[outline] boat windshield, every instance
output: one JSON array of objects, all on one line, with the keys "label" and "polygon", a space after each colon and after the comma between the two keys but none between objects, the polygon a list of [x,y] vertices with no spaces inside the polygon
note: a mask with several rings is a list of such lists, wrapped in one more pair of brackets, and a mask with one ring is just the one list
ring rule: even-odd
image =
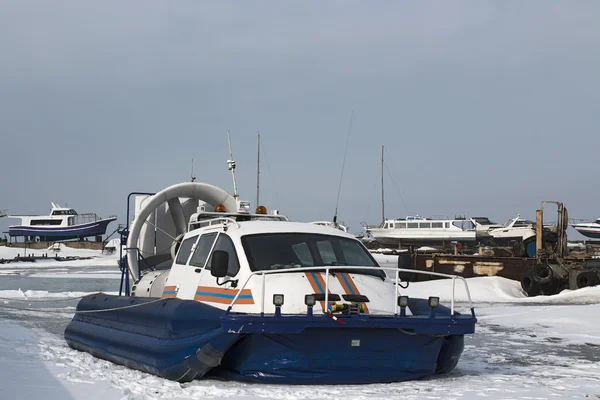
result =
[{"label": "boat windshield", "polygon": [[485,217],[473,217],[472,219],[476,222],[481,225],[496,225],[496,222],[491,221],[489,218]]},{"label": "boat windshield", "polygon": [[[356,240],[337,236],[308,233],[270,233],[266,234],[247,235],[242,237],[242,243],[252,271],[271,270],[323,266],[360,266],[377,267],[378,265],[367,250]],[[354,269],[347,272],[374,276],[384,279],[385,275],[382,270]]]}]

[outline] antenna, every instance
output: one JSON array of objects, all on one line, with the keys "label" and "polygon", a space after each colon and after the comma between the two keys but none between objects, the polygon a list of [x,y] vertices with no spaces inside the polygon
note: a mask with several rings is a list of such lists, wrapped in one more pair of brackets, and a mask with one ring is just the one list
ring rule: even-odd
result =
[{"label": "antenna", "polygon": [[256,207],[258,207],[260,203],[259,202],[259,196],[260,176],[260,131],[257,131],[258,135],[257,152],[257,176],[256,197]]},{"label": "antenna", "polygon": [[384,151],[384,147],[382,144],[381,161],[381,187],[382,215],[382,223],[385,223],[385,218],[384,197]]},{"label": "antenna", "polygon": [[230,155],[228,161],[227,159],[228,170],[230,170],[232,174],[233,184],[233,197],[237,200],[238,196],[237,191],[235,176],[235,169],[236,165],[234,160],[233,159],[231,143],[230,137],[230,133],[231,132],[227,131],[228,143],[229,149],[229,153]]},{"label": "antenna", "polygon": [[196,177],[194,173],[194,158],[192,158],[191,171],[191,182],[195,182],[196,181]]},{"label": "antenna", "polygon": [[345,166],[346,158],[348,147],[353,120],[354,110],[352,110],[347,138],[343,160],[342,168],[339,185],[338,187],[338,191],[335,210],[333,221],[334,225],[337,225],[337,219],[338,207],[341,189],[343,177]]}]

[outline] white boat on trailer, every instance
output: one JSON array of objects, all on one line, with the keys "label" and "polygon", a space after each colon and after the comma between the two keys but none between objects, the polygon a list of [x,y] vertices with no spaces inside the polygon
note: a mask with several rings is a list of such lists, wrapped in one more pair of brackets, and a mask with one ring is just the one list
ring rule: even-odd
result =
[{"label": "white boat on trailer", "polygon": [[448,219],[433,219],[416,216],[411,216],[404,218],[391,220],[387,219],[381,224],[377,226],[368,226],[364,227],[365,231],[376,239],[381,245],[385,246],[400,247],[404,246],[437,245],[451,244],[451,242],[472,243],[477,243],[477,232],[475,228],[475,224],[469,219],[464,218]]},{"label": "white boat on trailer", "polygon": [[112,216],[105,218],[100,218],[94,213],[90,213],[78,214],[73,208],[63,207],[51,202],[51,210],[49,215],[42,216],[38,215],[9,215],[8,218],[17,219],[21,220],[20,225],[10,225],[8,231],[10,237],[36,237],[43,241],[48,240],[58,241],[58,240],[81,239],[88,237],[105,235],[108,224],[116,220],[117,216]]},{"label": "white boat on trailer", "polygon": [[570,224],[574,229],[581,234],[589,238],[600,239],[600,218],[598,218],[592,222],[580,222],[582,223]]}]

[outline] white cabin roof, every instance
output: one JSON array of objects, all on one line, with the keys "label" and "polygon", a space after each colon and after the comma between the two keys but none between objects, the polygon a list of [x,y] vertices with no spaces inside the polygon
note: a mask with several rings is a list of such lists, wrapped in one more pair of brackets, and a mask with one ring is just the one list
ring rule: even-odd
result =
[{"label": "white cabin roof", "polygon": [[[228,225],[227,234],[240,236],[254,234],[283,233],[310,233],[344,237],[356,239],[353,235],[342,231],[333,227],[300,222],[276,221],[253,221],[244,221],[235,223],[231,221]],[[205,230],[210,231],[222,225],[211,225],[213,226],[200,228],[187,233],[191,236],[192,232],[197,233]]]}]

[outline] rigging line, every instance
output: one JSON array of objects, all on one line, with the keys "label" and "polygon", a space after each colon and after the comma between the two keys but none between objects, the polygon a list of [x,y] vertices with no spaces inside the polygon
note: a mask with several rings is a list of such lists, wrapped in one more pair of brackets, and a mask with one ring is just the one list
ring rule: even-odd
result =
[{"label": "rigging line", "polygon": [[[368,202],[366,212],[366,217],[365,221],[367,221],[369,217],[369,215],[370,209],[377,185],[378,181],[379,180],[375,179],[374,182]],[[379,178],[381,172],[381,168],[379,166],[378,169],[377,178]]]},{"label": "rigging line", "polygon": [[407,214],[410,214],[410,211],[406,201],[404,197],[400,191],[399,190],[391,174],[387,165],[388,164],[384,162],[385,169],[386,169],[394,187],[396,190],[406,210]]},{"label": "rigging line", "polygon": [[267,167],[267,171],[273,185],[273,191],[276,203],[279,203],[279,197],[278,193],[276,189],[275,190],[276,186],[275,180],[272,175],[269,162],[268,157],[263,144],[261,144],[262,156],[264,157],[265,163]]},{"label": "rigging line", "polygon": [[333,220],[334,224],[336,223],[337,219],[339,201],[341,190],[344,172],[348,148],[353,120],[354,110],[352,110],[347,138],[345,148],[340,179],[339,183],[336,203],[335,212]]}]

